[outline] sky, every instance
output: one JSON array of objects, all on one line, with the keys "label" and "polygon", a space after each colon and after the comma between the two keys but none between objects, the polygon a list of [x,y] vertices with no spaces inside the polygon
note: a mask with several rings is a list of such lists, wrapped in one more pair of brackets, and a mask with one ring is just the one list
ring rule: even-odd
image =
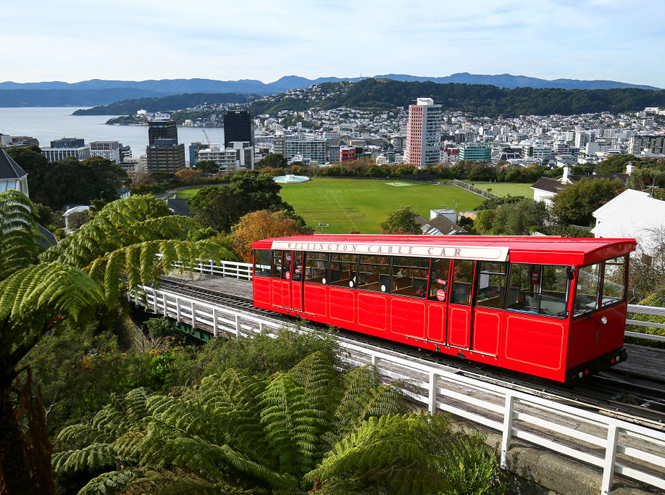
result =
[{"label": "sky", "polygon": [[451,2],[446,0],[111,0],[25,0],[3,4],[0,25],[0,81],[29,82],[54,81],[75,82],[92,79],[130,80],[196,78],[223,80],[256,79],[268,83],[290,74],[314,79],[318,77],[366,77],[388,73],[440,77],[464,71],[474,74],[511,74],[549,79],[603,79],[665,88],[665,3],[658,0],[472,0]]}]

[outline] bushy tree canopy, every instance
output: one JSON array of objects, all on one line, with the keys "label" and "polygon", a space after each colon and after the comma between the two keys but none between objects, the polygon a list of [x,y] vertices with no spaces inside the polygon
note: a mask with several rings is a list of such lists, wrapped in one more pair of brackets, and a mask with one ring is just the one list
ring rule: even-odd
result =
[{"label": "bushy tree canopy", "polygon": [[388,215],[388,216],[380,225],[383,234],[421,234],[422,232],[419,225],[415,222],[415,215],[417,215],[412,206],[402,206]]},{"label": "bushy tree canopy", "polygon": [[621,192],[624,186],[619,180],[593,179],[584,178],[577,182],[566,185],[553,199],[553,205],[551,211],[562,223],[573,224],[583,226],[589,226],[593,218],[592,213],[601,206]]}]

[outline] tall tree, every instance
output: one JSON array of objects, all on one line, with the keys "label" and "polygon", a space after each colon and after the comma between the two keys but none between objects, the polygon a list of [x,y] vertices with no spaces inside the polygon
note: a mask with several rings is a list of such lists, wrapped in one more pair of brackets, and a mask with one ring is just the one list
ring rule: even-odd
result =
[{"label": "tall tree", "polygon": [[[313,491],[324,493],[438,493],[475,493],[482,488],[486,494],[498,490],[496,461],[485,454],[481,443],[452,432],[445,417],[407,413],[402,395],[393,385],[382,385],[376,369],[370,367],[358,369],[340,377],[331,362],[322,353],[313,353],[286,373],[277,373],[265,380],[233,369],[203,379],[200,386],[183,394],[153,395],[142,389],[132,390],[118,407],[100,412],[90,423],[66,427],[59,436],[66,448],[54,456],[54,469],[60,473],[90,468],[105,470],[103,474],[90,481],[81,493],[103,493],[109,489],[129,489],[133,493],[306,493]],[[476,462],[471,470],[485,472],[481,479],[475,479],[460,465],[472,451]]]},{"label": "tall tree", "polygon": [[[163,272],[174,268],[176,262],[181,261],[187,266],[195,263],[198,257],[220,258],[230,256],[228,252],[209,242],[194,243],[181,240],[194,225],[193,220],[171,215],[165,204],[152,197],[136,196],[109,204],[91,220],[64,241],[41,254],[39,263],[35,263],[38,237],[35,233],[34,210],[28,198],[16,190],[0,194],[0,217],[3,223],[0,233],[0,245],[4,248],[0,266],[0,425],[0,484],[7,494],[51,493],[52,487],[37,484],[50,482],[35,477],[35,466],[43,465],[28,456],[29,448],[19,424],[15,402],[29,400],[29,388],[18,393],[12,384],[19,374],[16,366],[46,332],[57,329],[57,323],[64,319],[92,318],[100,307],[117,308],[121,293],[138,289],[142,285],[155,283]],[[43,424],[43,415],[39,417],[39,408],[33,408],[38,416],[30,418],[32,432]],[[32,449],[33,455],[51,456],[47,449]]]},{"label": "tall tree", "polygon": [[390,234],[421,234],[422,232],[419,225],[415,222],[415,216],[417,215],[412,206],[402,206],[389,214],[387,218],[380,224],[383,233]]},{"label": "tall tree", "polygon": [[289,236],[304,233],[311,233],[311,231],[304,229],[301,223],[290,215],[283,211],[271,212],[265,210],[261,210],[244,215],[234,227],[232,234],[234,250],[244,262],[252,262],[252,242],[267,238]]}]

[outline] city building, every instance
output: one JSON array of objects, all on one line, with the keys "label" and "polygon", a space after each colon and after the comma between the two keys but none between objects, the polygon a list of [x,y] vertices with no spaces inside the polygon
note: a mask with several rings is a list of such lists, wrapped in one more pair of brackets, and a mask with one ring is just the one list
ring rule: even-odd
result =
[{"label": "city building", "polygon": [[175,121],[168,119],[156,119],[148,122],[148,128],[149,146],[153,145],[157,139],[175,139],[177,143],[178,136],[177,133],[177,127]]},{"label": "city building", "polygon": [[99,156],[109,160],[116,164],[121,162],[120,148],[121,144],[117,141],[95,141],[89,143],[90,149],[90,156]]},{"label": "city building", "polygon": [[326,140],[320,139],[286,139],[284,143],[284,155],[290,163],[297,156],[310,162],[315,162],[319,164],[322,164],[326,162],[326,153],[327,145]]},{"label": "city building", "polygon": [[50,142],[50,147],[45,147],[41,149],[42,154],[45,156],[50,163],[64,159],[68,157],[73,157],[80,161],[83,161],[91,156],[90,147],[85,145],[84,139],[76,138],[61,138],[63,139],[55,140]]},{"label": "city building", "polygon": [[202,150],[210,148],[212,145],[208,144],[204,144],[200,142],[192,142],[189,147],[189,167],[194,168],[196,164],[199,160],[198,153]]},{"label": "city building", "polygon": [[631,137],[629,141],[628,154],[639,155],[644,152],[646,154],[658,155],[665,154],[665,135],[637,135]]},{"label": "city building", "polygon": [[435,105],[431,98],[417,98],[417,105],[410,105],[407,127],[406,150],[406,162],[422,168],[429,164],[435,165],[439,163],[440,159],[440,142],[442,113],[442,109],[441,105]]},{"label": "city building", "polygon": [[343,162],[356,160],[357,154],[357,148],[355,147],[344,146],[339,148],[339,161]]},{"label": "city building", "polygon": [[237,151],[232,148],[228,148],[222,149],[219,144],[212,144],[209,148],[198,150],[198,161],[214,161],[219,167],[218,171],[222,173],[232,172],[236,170],[237,164]]},{"label": "city building", "polygon": [[169,172],[174,173],[182,169],[186,168],[184,144],[178,144],[176,139],[170,138],[156,138],[153,144],[146,147],[146,168],[149,173],[156,172]]},{"label": "city building", "polygon": [[486,162],[491,161],[491,157],[492,149],[490,144],[484,143],[461,143],[459,147],[460,152],[458,157],[463,160]]},{"label": "city building", "polygon": [[230,110],[223,116],[224,126],[224,131],[225,147],[227,148],[232,147],[232,142],[249,142],[253,147],[254,143],[253,123],[250,113],[246,111],[234,110]]}]

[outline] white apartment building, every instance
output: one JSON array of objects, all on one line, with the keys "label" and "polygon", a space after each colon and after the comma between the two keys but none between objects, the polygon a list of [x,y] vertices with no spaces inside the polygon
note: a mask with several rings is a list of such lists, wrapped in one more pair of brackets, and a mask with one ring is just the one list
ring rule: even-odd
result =
[{"label": "white apartment building", "polygon": [[89,143],[91,156],[99,156],[103,158],[107,159],[115,163],[120,163],[120,143],[117,141],[95,141]]},{"label": "white apartment building", "polygon": [[81,161],[85,160],[91,156],[91,151],[89,146],[81,146],[83,147],[69,148],[55,148],[47,147],[41,148],[41,152],[47,159],[49,163],[55,162],[70,157],[74,157],[78,160]]}]

